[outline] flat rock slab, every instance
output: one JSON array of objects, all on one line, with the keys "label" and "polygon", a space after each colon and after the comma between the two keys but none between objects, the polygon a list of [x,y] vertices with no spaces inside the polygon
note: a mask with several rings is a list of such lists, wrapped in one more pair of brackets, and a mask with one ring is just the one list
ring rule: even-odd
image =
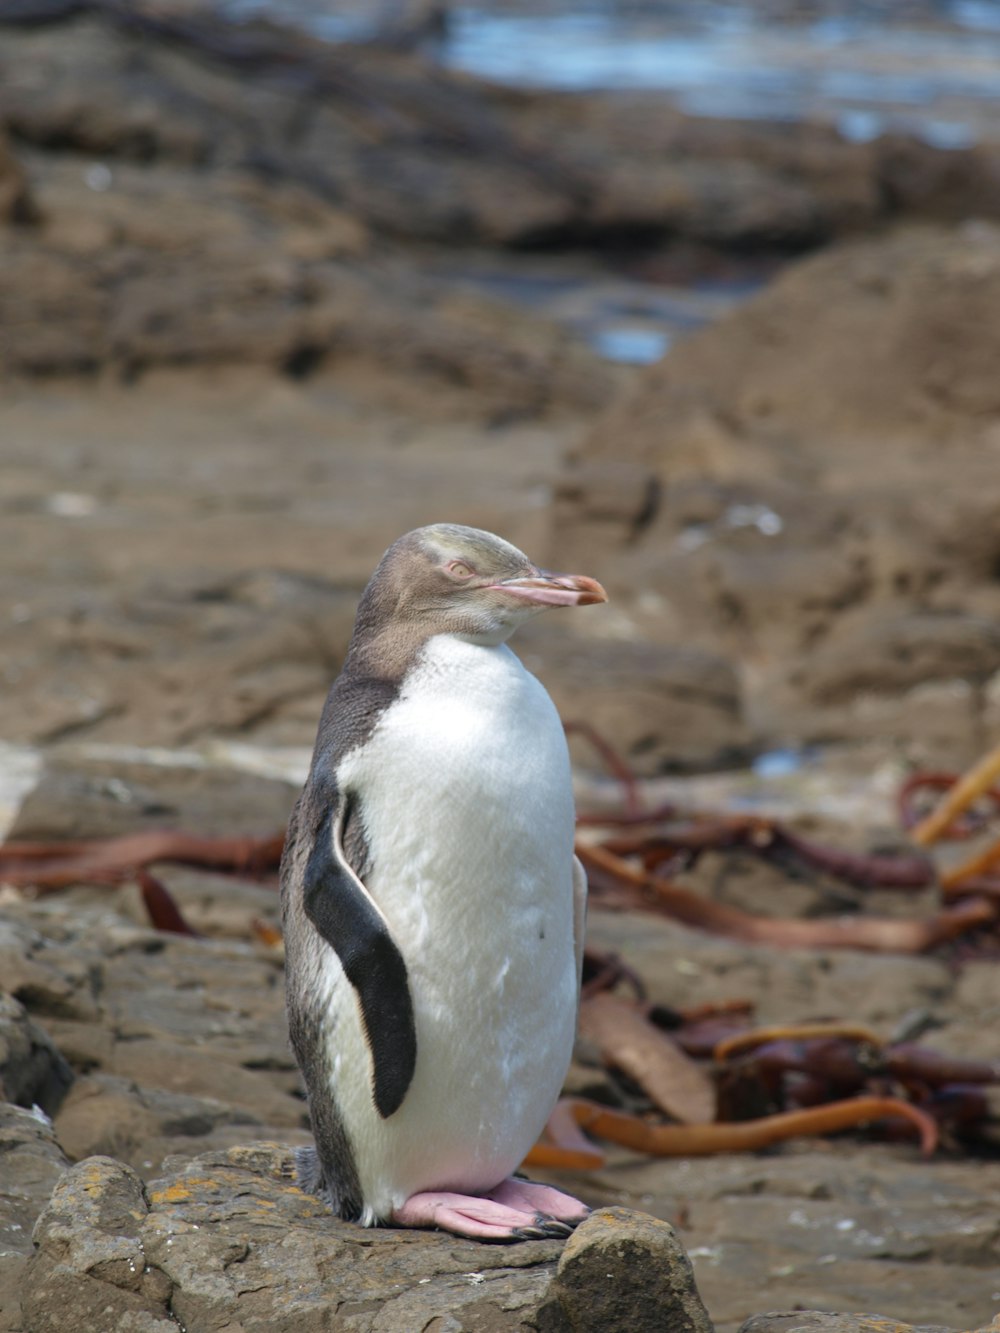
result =
[{"label": "flat rock slab", "polygon": [[[801,1311],[799,1312],[762,1314],[751,1318],[742,1327],[739,1333],[949,1333],[949,1330],[938,1325],[910,1325],[875,1314],[839,1314]],[[992,1333],[1000,1327],[1000,1316],[988,1326],[969,1333]]]},{"label": "flat rock slab", "polygon": [[601,1209],[585,1222],[566,1246],[554,1240],[494,1247],[438,1233],[365,1229],[333,1219],[321,1203],[294,1185],[290,1151],[272,1144],[257,1144],[209,1154],[174,1166],[147,1190],[131,1167],[109,1157],[89,1157],[64,1174],[34,1230],[36,1247],[22,1286],[23,1333],[77,1333],[81,1328],[123,1333],[175,1333],[178,1323],[190,1333],[226,1330],[308,1333],[343,1329],[358,1333],[404,1333],[432,1327],[442,1333],[469,1330],[538,1330],[545,1333],[627,1328],[634,1333],[713,1333],[686,1256],[670,1225],[623,1209]]},{"label": "flat rock slab", "polygon": [[[979,1329],[1000,1309],[1000,1187],[984,1162],[939,1159],[922,1162],[912,1145],[901,1143],[861,1144],[843,1138],[787,1144],[779,1153],[737,1154],[707,1159],[648,1159],[620,1157],[589,1177],[563,1178],[562,1185],[569,1192],[618,1202],[676,1222],[694,1266],[698,1287],[720,1333],[763,1333],[769,1326],[745,1325],[752,1312],[801,1310],[876,1311],[888,1321],[884,1333],[925,1325],[964,1330]],[[789,1329],[777,1323],[774,1333],[800,1333],[794,1322]]]}]

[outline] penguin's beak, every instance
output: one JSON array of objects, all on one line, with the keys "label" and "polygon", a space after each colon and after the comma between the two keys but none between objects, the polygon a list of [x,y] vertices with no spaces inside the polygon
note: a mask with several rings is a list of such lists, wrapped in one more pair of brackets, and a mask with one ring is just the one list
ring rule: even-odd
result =
[{"label": "penguin's beak", "polygon": [[540,570],[534,574],[500,581],[488,586],[492,590],[509,593],[525,601],[541,606],[576,606],[598,604],[608,600],[605,590],[596,580],[587,576],[558,574]]}]

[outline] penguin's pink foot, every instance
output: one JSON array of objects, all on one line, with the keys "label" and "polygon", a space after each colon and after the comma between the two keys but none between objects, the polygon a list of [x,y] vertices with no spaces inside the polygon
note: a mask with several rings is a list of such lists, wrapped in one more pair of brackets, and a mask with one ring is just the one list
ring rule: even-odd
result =
[{"label": "penguin's pink foot", "polygon": [[587,1213],[585,1206],[554,1189],[512,1179],[482,1197],[445,1192],[424,1192],[413,1195],[402,1205],[394,1210],[391,1219],[394,1225],[412,1227],[433,1227],[472,1239],[506,1242],[530,1239],[547,1239],[566,1236]]},{"label": "penguin's pink foot", "polygon": [[589,1213],[589,1208],[577,1199],[554,1188],[517,1177],[510,1177],[493,1190],[489,1191],[487,1197],[498,1203],[533,1213],[537,1224],[546,1226],[549,1234],[568,1235]]}]

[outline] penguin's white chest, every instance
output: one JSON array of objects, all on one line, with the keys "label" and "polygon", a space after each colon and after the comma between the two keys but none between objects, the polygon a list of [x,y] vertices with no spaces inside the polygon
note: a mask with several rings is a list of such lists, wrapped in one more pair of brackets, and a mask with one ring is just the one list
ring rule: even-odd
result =
[{"label": "penguin's white chest", "polygon": [[407,965],[417,1028],[417,1066],[401,1109],[383,1122],[371,1104],[368,1055],[359,1024],[337,1024],[341,1062],[365,1062],[333,1089],[352,1139],[366,1202],[382,1217],[417,1189],[488,1189],[514,1169],[541,1130],[561,1087],[572,1049],[576,1012],[572,869],[574,816],[568,755],[560,720],[545,690],[506,647],[486,648],[443,635],[431,640],[367,743],[344,758],[337,781],[358,800],[373,865],[366,885],[381,910]]}]

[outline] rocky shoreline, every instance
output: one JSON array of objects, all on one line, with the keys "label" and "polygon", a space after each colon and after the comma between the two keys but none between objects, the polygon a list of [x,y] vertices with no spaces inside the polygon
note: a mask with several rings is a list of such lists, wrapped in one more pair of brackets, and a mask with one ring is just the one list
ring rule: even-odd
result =
[{"label": "rocky shoreline", "polygon": [[[287,1178],[289,1149],[308,1140],[305,1110],[285,1031],[280,952],[253,923],[276,923],[274,885],[178,867],[157,871],[201,939],[151,930],[137,889],[82,886],[34,900],[6,890],[0,932],[0,975],[4,977],[0,1077],[9,1106],[5,1109],[0,1328],[13,1333],[78,1329],[109,1303],[121,1329],[154,1327],[168,1309],[189,1329],[296,1327],[408,1330],[419,1309],[428,1321],[449,1309],[456,1328],[603,1328],[617,1325],[571,1314],[583,1288],[558,1299],[570,1324],[541,1313],[557,1298],[560,1246],[547,1242],[510,1252],[420,1233],[366,1233],[334,1221]],[[600,1211],[579,1238],[602,1273],[612,1245],[619,1327],[662,1328],[663,1282],[691,1307],[676,1328],[734,1333],[754,1314],[754,1333],[786,1326],[761,1322],[766,1309],[877,1310],[905,1324],[963,1331],[988,1322],[994,1303],[998,1200],[983,1160],[953,1147],[924,1162],[910,1140],[875,1143],[853,1136],[713,1159],[649,1159],[617,1148],[599,1172],[549,1175]],[[841,1014],[887,1034],[921,1014],[934,1017],[934,1046],[1000,1061],[992,963],[794,950],[734,944],[647,915],[595,910],[589,940],[626,958],[645,980],[651,1002],[674,1006],[745,997],[763,1023]],[[71,759],[45,763],[14,827],[15,836],[61,837],[77,819],[106,834],[154,825],[258,830],[279,824],[294,794],[293,785],[228,767]],[[592,1096],[601,1079],[583,1045],[569,1085]],[[677,1242],[690,1254],[704,1315],[686,1268],[676,1266]],[[846,1317],[816,1326],[837,1333],[869,1332]],[[363,1296],[351,1286],[359,1246],[368,1276]],[[106,1219],[137,1213],[123,1234]],[[172,1235],[182,1254],[175,1264],[163,1247]],[[489,1291],[467,1275],[486,1272]]]},{"label": "rocky shoreline", "polygon": [[[0,173],[3,216],[0,424],[12,465],[1,502],[28,545],[0,594],[15,624],[14,671],[45,676],[81,595],[53,605],[33,574],[60,520],[89,565],[85,616],[105,626],[29,717],[12,691],[1,731],[8,740],[49,741],[64,734],[182,743],[206,724],[195,716],[165,728],[146,698],[130,700],[136,656],[161,688],[174,654],[138,601],[214,640],[196,678],[246,679],[247,705],[209,703],[218,727],[272,739],[254,720],[300,706],[311,717],[347,640],[350,604],[378,553],[403,529],[448,508],[563,562],[597,551],[616,595],[612,612],[581,641],[546,627],[530,648],[565,708],[591,710],[646,772],[717,766],[774,746],[885,737],[913,761],[967,762],[998,735],[995,433],[998,257],[995,143],[949,153],[913,141],[848,144],[827,127],[698,121],[646,97],[521,94],[434,69],[414,54],[371,47],[333,49],[299,34],[97,4],[52,6],[52,21],[24,27],[0,6]],[[525,246],[624,255],[636,279],[686,271],[695,284],[752,252],[786,263],[800,249],[877,229],[804,261],[645,372],[601,359],[572,330],[459,277],[455,255],[496,253],[512,290]],[[119,562],[106,550],[141,522],[148,549]],[[178,566],[169,539],[199,513],[206,519]],[[284,437],[297,439],[283,483],[269,464]],[[899,190],[884,175],[893,154],[910,159]],[[191,440],[215,436],[215,465],[200,462]],[[271,643],[262,651],[258,619],[266,607]],[[225,529],[233,556],[207,545]]]},{"label": "rocky shoreline", "polygon": [[[829,747],[857,797],[846,823],[799,803],[795,818],[854,847],[900,838],[863,794],[873,769],[963,765],[1000,738],[1000,380],[1000,137],[947,153],[898,134],[850,144],[829,127],[689,119],[653,95],[522,94],[439,69],[408,48],[334,47],[264,24],[237,27],[198,11],[68,0],[0,2],[0,506],[5,532],[0,740],[10,836],[48,840],[174,826],[215,833],[270,833],[284,826],[295,786],[272,775],[310,745],[322,699],[344,653],[358,593],[381,550],[407,527],[446,518],[494,529],[549,562],[599,575],[614,597],[602,620],[541,626],[519,645],[568,720],[588,718],[648,777],[718,769],[775,749]],[[680,1333],[836,1333],[985,1328],[1000,1302],[997,1188],[981,1159],[953,1148],[924,1163],[911,1145],[852,1137],[698,1162],[617,1155],[571,1186],[598,1210],[570,1244],[492,1250],[434,1235],[360,1232],[330,1220],[286,1178],[287,1152],[308,1134],[281,1010],[281,954],[252,924],[277,920],[273,885],[180,868],[163,876],[201,939],[153,931],[136,890],[79,885],[47,898],[0,886],[0,1331],[393,1330],[675,1328]],[[595,911],[592,940],[625,956],[663,1005],[748,998],[762,1022],[841,1016],[890,1032],[921,1013],[949,1051],[1000,1060],[994,964],[948,954],[909,958],[740,946],[641,914]],[[567,263],[603,305],[632,318],[624,283],[702,294],[694,332],[647,370],[601,358],[583,335],[579,286],[565,302]],[[821,892],[708,859],[695,878],[707,895],[807,914],[829,910]],[[708,310],[704,290],[778,272],[731,314]],[[900,911],[886,892],[851,910]],[[545,309],[508,297],[529,285]]]}]

